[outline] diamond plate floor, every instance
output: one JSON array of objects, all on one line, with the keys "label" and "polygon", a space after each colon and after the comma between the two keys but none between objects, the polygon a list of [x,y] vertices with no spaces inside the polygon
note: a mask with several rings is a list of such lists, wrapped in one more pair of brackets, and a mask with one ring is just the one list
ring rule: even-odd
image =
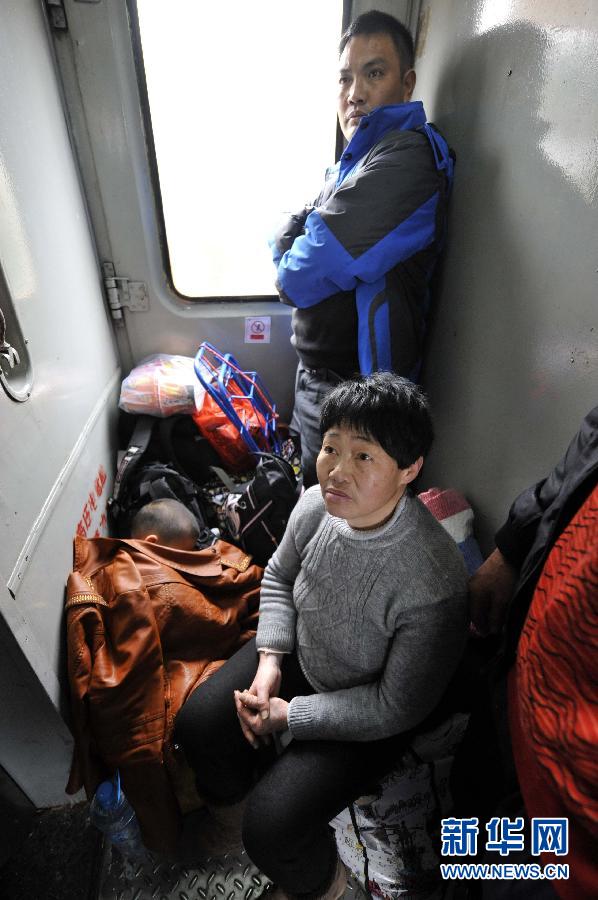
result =
[{"label": "diamond plate floor", "polygon": [[[124,862],[120,856],[108,843],[105,849],[99,887],[98,900],[251,900],[255,900],[271,887],[271,883],[251,862],[244,852],[238,855],[211,859],[195,868],[184,865],[161,862],[149,853],[146,860],[133,864]],[[345,900],[365,900],[366,894],[355,879],[351,878],[344,895]]]}]

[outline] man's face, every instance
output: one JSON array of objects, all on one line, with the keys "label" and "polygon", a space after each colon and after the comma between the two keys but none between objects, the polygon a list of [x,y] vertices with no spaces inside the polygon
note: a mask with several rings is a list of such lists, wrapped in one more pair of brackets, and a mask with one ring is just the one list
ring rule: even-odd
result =
[{"label": "man's face", "polygon": [[383,33],[368,35],[356,35],[348,41],[340,58],[338,112],[340,127],[346,139],[349,141],[359,126],[360,118],[379,106],[409,102],[415,85],[415,72],[411,69],[402,75],[399,54],[391,36]]}]

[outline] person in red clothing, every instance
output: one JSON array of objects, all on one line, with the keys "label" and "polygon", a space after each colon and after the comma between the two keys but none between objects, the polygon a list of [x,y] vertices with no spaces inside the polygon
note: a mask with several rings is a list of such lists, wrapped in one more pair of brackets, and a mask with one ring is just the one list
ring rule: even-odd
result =
[{"label": "person in red clothing", "polygon": [[512,747],[519,782],[528,817],[566,817],[569,821],[569,854],[557,857],[553,852],[542,853],[542,863],[569,863],[570,879],[552,882],[554,889],[564,900],[576,900],[598,896],[598,652],[598,485],[552,548],[535,590],[518,646],[516,662],[509,674],[508,703]]},{"label": "person in red clothing", "polygon": [[540,853],[543,864],[569,863],[569,879],[550,882],[556,894],[566,900],[598,897],[598,631],[598,406],[585,419],[562,460],[548,476],[522,493],[512,505],[507,521],[496,535],[497,548],[470,582],[471,617],[480,634],[498,633],[506,618],[502,671],[508,667],[507,707],[512,754],[526,813],[529,818],[567,818],[569,825],[569,854]]}]

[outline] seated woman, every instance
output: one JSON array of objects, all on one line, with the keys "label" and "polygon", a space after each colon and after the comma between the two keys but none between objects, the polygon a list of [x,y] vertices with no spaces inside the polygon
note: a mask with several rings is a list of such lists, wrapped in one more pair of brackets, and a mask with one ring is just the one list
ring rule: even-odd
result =
[{"label": "seated woman", "polygon": [[[199,841],[204,855],[221,853],[243,843],[252,861],[279,886],[272,897],[338,898],[345,890],[346,874],[327,823],[396,763],[413,730],[434,709],[457,665],[467,637],[466,569],[456,545],[439,523],[407,489],[419,472],[434,435],[426,399],[418,387],[392,373],[378,373],[337,385],[325,399],[321,413],[322,448],[317,461],[318,485],[307,490],[293,511],[284,537],[264,573],[257,635],[191,696],[177,717],[176,736],[196,774],[199,793],[206,799],[210,813]],[[276,734],[279,754],[263,746]]]}]

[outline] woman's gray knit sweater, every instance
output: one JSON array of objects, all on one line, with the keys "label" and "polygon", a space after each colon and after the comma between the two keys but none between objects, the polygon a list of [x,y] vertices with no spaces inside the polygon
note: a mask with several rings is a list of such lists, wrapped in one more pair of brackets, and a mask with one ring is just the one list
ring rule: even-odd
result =
[{"label": "woman's gray knit sweater", "polygon": [[317,694],[292,698],[289,708],[289,728],[294,738],[370,741],[406,731],[421,722],[438,702],[459,661],[467,635],[466,568],[455,542],[418,499],[404,495],[391,519],[377,530],[353,530],[346,521],[327,514],[318,485],[306,491],[293,511],[282,542],[266,568],[262,586],[257,646],[289,653],[296,647],[303,672]]}]

